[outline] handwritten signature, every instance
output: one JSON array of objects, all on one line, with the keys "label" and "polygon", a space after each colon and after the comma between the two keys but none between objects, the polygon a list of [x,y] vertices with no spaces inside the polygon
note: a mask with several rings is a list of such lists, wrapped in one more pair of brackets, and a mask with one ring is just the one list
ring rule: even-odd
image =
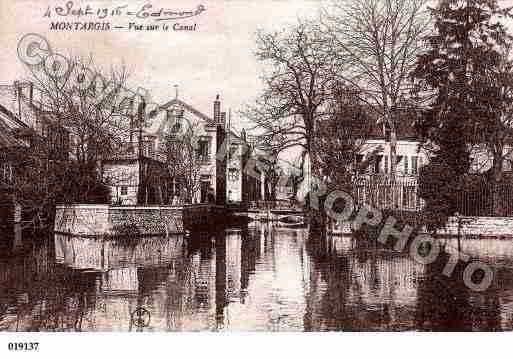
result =
[{"label": "handwritten signature", "polygon": [[100,19],[103,19],[107,17],[130,16],[142,19],[152,19],[156,21],[164,21],[184,19],[196,16],[202,13],[207,9],[201,4],[192,10],[175,10],[153,7],[152,3],[147,3],[134,11],[130,11],[128,5],[124,5],[112,7],[96,8],[89,5],[76,7],[72,1],[68,1],[64,6],[56,6],[53,8],[49,6],[44,14],[44,17],[52,17],[52,9],[54,14],[65,17],[70,16],[78,17],[87,16],[96,16]]}]

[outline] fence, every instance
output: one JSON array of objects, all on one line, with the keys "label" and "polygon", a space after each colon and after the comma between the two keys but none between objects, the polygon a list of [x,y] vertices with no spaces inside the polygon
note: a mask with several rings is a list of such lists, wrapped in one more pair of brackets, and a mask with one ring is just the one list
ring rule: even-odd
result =
[{"label": "fence", "polygon": [[456,195],[456,203],[458,210],[461,215],[468,216],[513,216],[513,183],[503,182],[496,185],[492,183],[483,182],[477,185],[474,185],[467,189],[459,191]]},{"label": "fence", "polygon": [[416,177],[406,177],[408,178],[398,177],[394,184],[387,178],[374,179],[370,178],[359,178],[354,181],[355,201],[358,206],[365,204],[381,209],[392,209],[404,211],[415,212],[419,211],[424,207],[424,202],[418,195],[418,183]]},{"label": "fence", "polygon": [[[393,185],[389,179],[383,178],[376,179],[370,178],[360,178],[354,181],[354,191],[356,204],[360,206],[364,204],[368,204],[380,209],[391,209],[408,212],[419,212],[424,206],[424,200],[418,196],[418,183],[416,177],[398,177]],[[513,216],[513,182],[508,181],[504,181],[496,185],[490,182],[482,181],[468,186],[459,190],[454,193],[456,209],[462,216]]]}]

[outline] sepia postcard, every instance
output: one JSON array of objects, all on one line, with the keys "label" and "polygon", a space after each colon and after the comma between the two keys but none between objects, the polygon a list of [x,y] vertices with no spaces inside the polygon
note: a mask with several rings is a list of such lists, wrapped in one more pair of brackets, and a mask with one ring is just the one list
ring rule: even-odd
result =
[{"label": "sepia postcard", "polygon": [[[0,0],[0,319],[1,350],[9,356],[21,352],[49,352],[47,340],[66,340],[66,333],[124,333],[126,345],[138,345],[147,333],[158,333],[162,342],[178,341],[176,332],[229,333],[197,338],[220,348],[239,332],[337,332],[318,337],[344,340],[345,332],[431,332],[508,332],[513,330],[513,1],[489,0]],[[288,343],[292,346],[303,339],[296,334]]]}]

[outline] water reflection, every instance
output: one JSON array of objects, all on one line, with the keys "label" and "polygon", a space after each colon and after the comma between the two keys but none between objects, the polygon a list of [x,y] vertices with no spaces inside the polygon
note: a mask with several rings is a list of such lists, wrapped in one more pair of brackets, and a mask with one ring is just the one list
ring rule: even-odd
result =
[{"label": "water reflection", "polygon": [[151,237],[124,240],[56,235],[34,239],[14,231],[3,241],[0,258],[0,330],[19,331],[227,331],[250,330],[273,331],[376,330],[511,330],[513,310],[513,252],[510,240],[464,240],[461,249],[470,255],[495,264],[496,273],[492,287],[483,293],[470,292],[463,284],[461,277],[463,268],[457,267],[451,279],[441,275],[447,257],[425,267],[413,261],[406,255],[347,237],[322,239],[309,237],[305,229],[290,229],[257,223],[243,228],[193,236]]}]

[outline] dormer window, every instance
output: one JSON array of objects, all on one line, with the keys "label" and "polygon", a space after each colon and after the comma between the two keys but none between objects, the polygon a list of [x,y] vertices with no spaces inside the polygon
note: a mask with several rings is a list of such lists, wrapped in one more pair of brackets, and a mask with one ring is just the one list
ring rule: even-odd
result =
[{"label": "dormer window", "polygon": [[179,132],[181,128],[181,123],[179,119],[177,119],[174,123],[171,130],[171,133],[175,134]]}]

